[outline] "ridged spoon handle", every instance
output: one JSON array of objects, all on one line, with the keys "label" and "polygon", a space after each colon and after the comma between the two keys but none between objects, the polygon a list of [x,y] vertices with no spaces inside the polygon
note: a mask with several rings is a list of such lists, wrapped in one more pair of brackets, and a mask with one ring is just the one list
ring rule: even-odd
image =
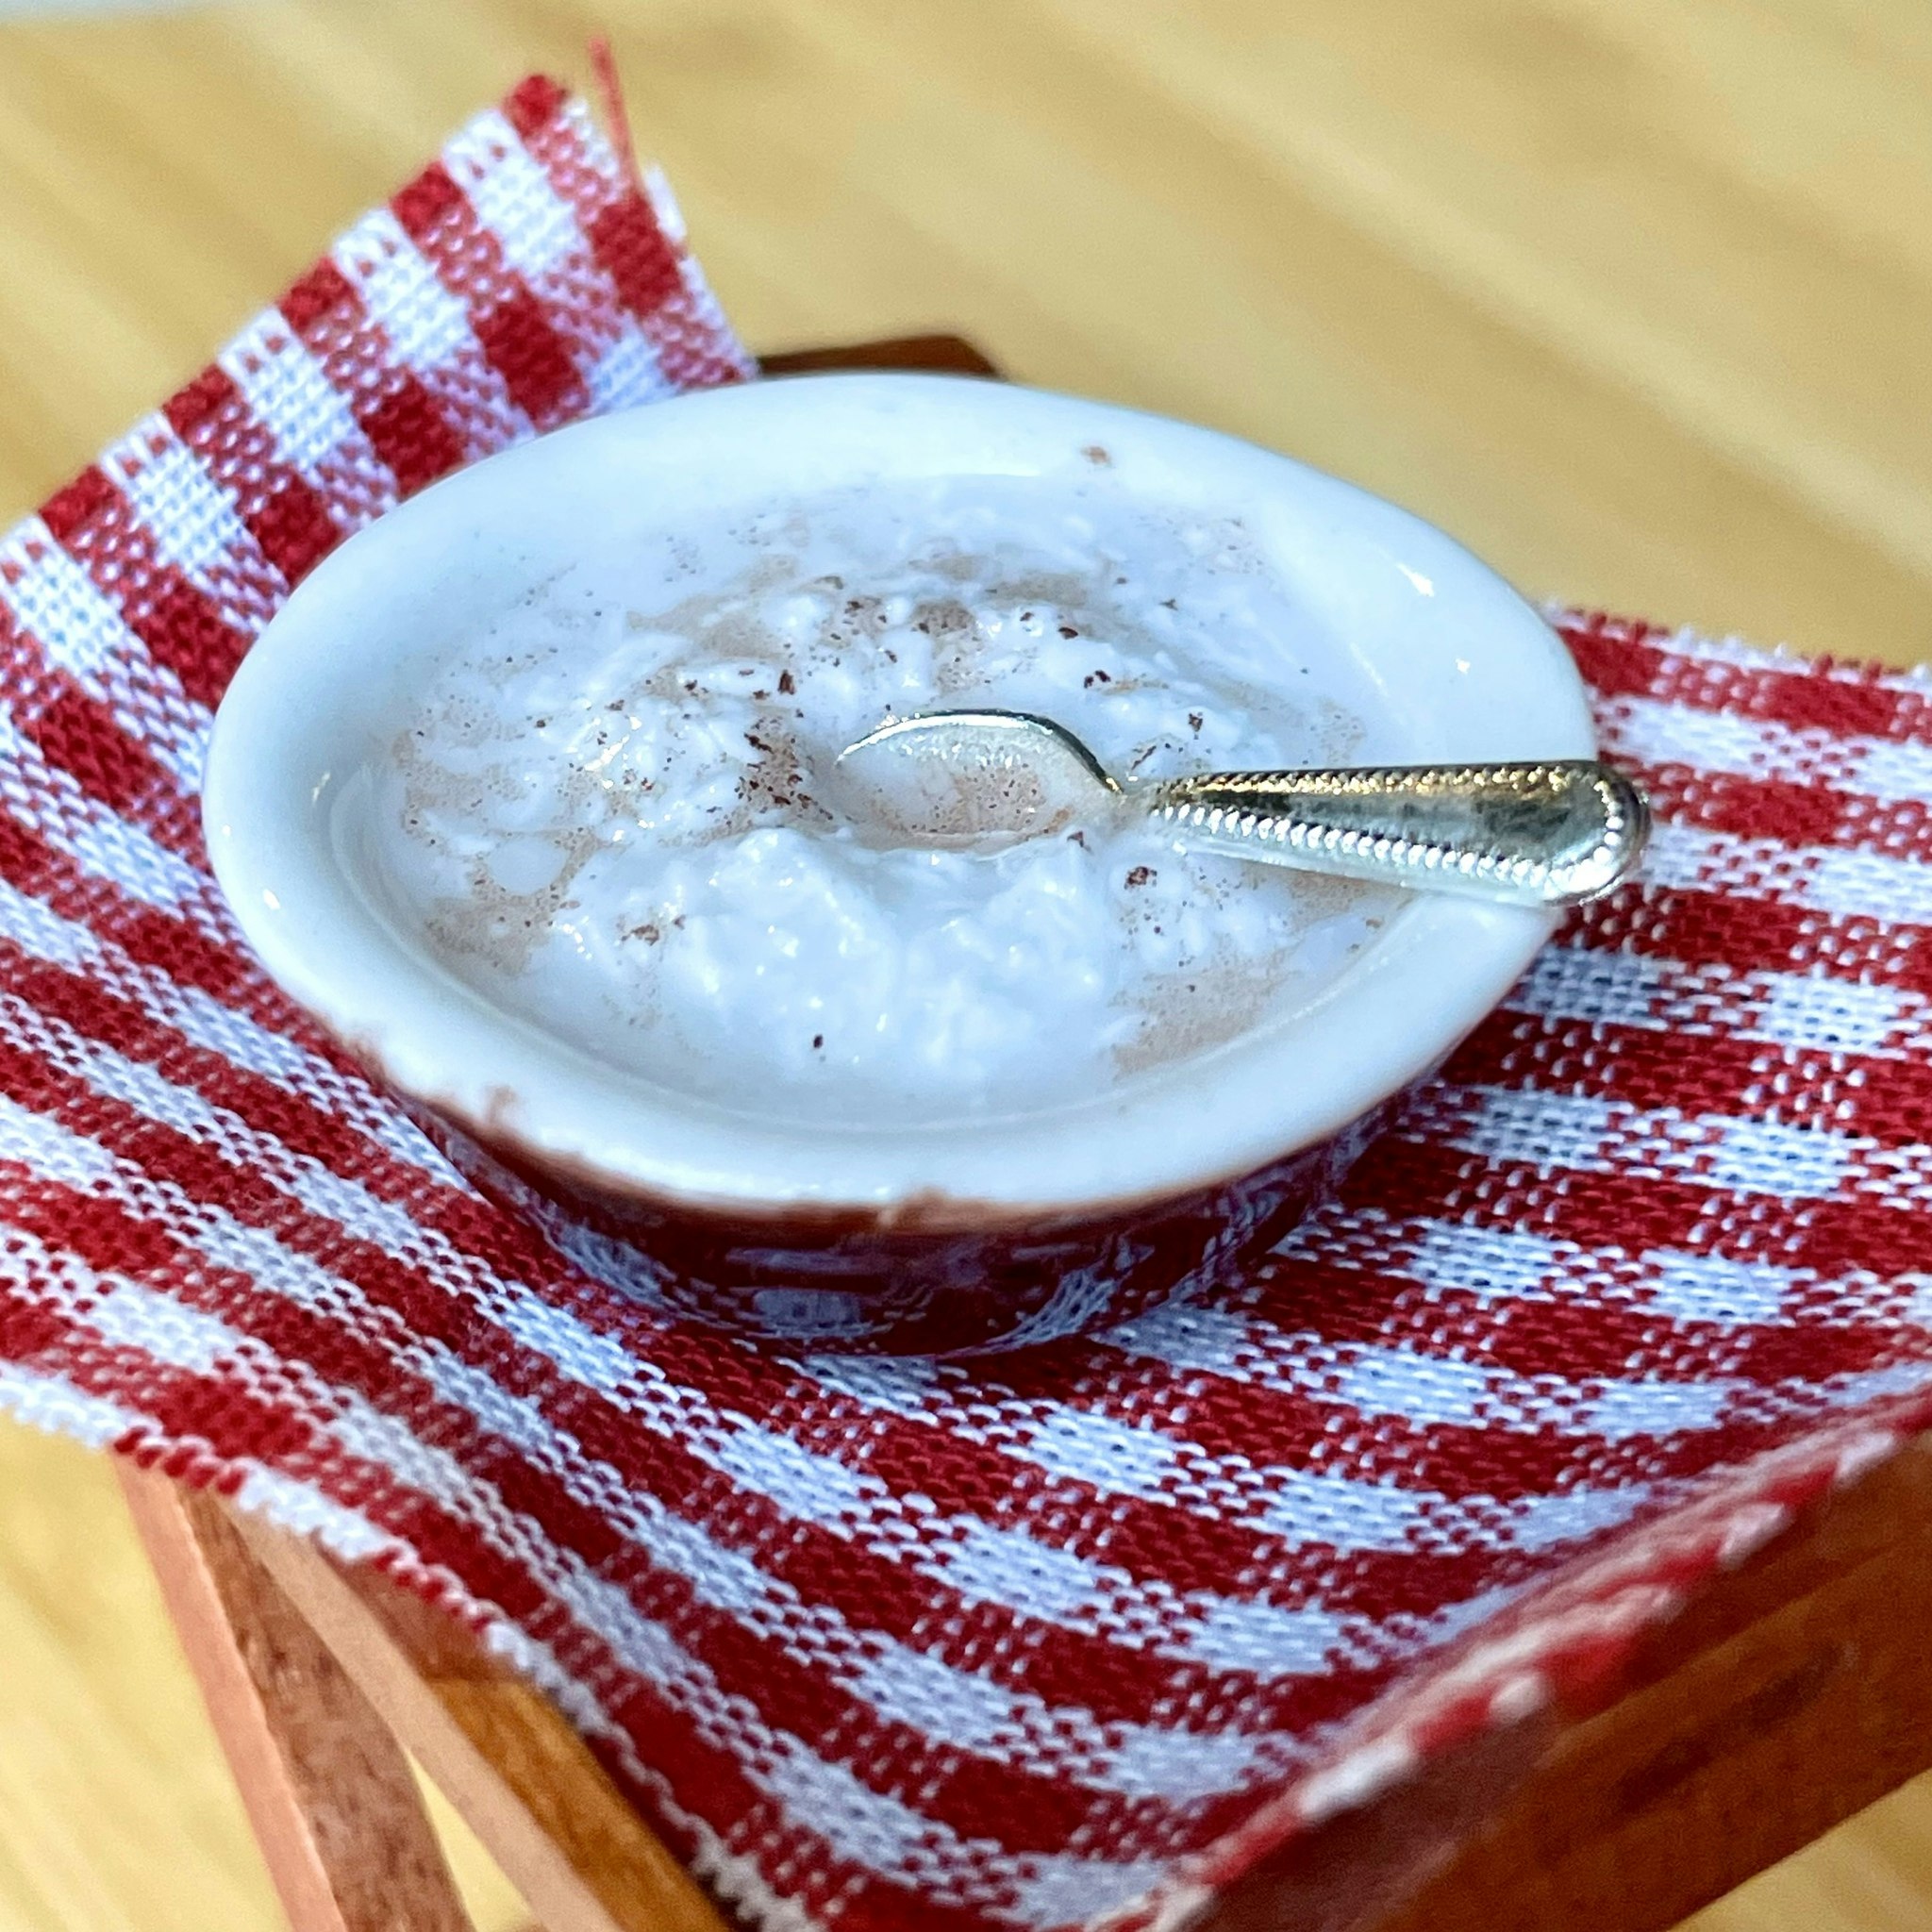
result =
[{"label": "ridged spoon handle", "polygon": [[1641,792],[1623,775],[1595,761],[1574,761],[1211,774],[1140,788],[1151,817],[1169,823],[1182,846],[1382,883],[1475,895],[1507,903],[1551,908],[1580,904],[1610,891],[1631,872],[1647,840],[1650,814]]}]

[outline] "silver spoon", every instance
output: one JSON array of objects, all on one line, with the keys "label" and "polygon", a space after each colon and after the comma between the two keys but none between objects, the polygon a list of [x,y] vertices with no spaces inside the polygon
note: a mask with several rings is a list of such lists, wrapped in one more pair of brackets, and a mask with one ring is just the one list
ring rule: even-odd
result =
[{"label": "silver spoon", "polygon": [[1178,845],[1316,872],[1533,907],[1561,908],[1602,896],[1630,874],[1648,837],[1649,810],[1641,792],[1618,772],[1589,760],[1291,771],[1221,772],[1167,781],[1120,784],[1074,733],[1050,719],[1014,711],[983,709],[936,712],[887,723],[845,748],[836,765],[848,808],[903,843],[983,846],[1137,815],[1168,825]]}]

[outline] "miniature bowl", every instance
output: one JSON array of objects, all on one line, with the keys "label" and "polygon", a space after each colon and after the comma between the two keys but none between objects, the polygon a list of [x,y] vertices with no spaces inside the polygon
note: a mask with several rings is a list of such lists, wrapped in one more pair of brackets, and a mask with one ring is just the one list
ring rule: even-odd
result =
[{"label": "miniature bowl", "polygon": [[571,426],[455,474],[351,538],[296,590],[241,667],[219,711],[208,764],[204,818],[216,876],[270,975],[412,1111],[461,1171],[600,1282],[666,1309],[798,1348],[947,1355],[1010,1349],[1092,1328],[1234,1279],[1322,1198],[1403,1097],[1503,996],[1553,930],[1553,914],[1417,893],[1306,1009],[1091,1101],[959,1125],[809,1130],[678,1094],[610,1066],[493,1006],[386,914],[358,874],[358,841],[342,823],[346,781],[381,750],[413,671],[573,559],[583,530],[665,506],[683,518],[837,486],[975,474],[1056,478],[1103,455],[1123,488],[1238,514],[1291,591],[1321,647],[1349,654],[1376,694],[1375,763],[1586,758],[1595,749],[1584,690],[1559,640],[1500,578],[1441,533],[1392,506],[1287,458],[1210,431],[1094,402],[974,379],[872,374],[792,377],[692,395]]}]

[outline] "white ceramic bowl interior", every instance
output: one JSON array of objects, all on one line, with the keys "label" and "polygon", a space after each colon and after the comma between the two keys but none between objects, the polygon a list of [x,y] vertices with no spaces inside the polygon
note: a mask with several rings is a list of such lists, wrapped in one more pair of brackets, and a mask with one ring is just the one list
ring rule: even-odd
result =
[{"label": "white ceramic bowl interior", "polygon": [[830,1131],[750,1119],[628,1075],[496,1008],[376,911],[330,821],[340,788],[379,750],[424,663],[573,559],[582,532],[619,516],[691,518],[828,488],[918,475],[1076,475],[1100,444],[1124,487],[1244,521],[1330,649],[1354,657],[1387,708],[1371,733],[1377,762],[1590,757],[1594,747],[1583,689],[1559,641],[1499,577],[1431,525],[1339,481],[1235,439],[1114,407],[978,380],[906,375],[836,375],[771,381],[678,399],[571,427],[454,475],[354,537],[300,586],[242,664],[217,716],[204,795],[216,875],[268,971],[297,1000],[411,1097],[618,1187],[726,1206],[846,1205],[873,1210],[946,1199],[1019,1212],[1140,1200],[1233,1176],[1330,1135],[1431,1065],[1501,997],[1553,928],[1545,914],[1418,894],[1309,1009],[1089,1103],[970,1125]]}]

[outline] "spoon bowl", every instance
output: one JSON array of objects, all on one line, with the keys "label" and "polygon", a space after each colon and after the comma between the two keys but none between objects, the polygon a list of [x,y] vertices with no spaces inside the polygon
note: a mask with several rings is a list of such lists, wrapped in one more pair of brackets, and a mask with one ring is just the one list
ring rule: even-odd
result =
[{"label": "spoon bowl", "polygon": [[841,801],[858,823],[875,827],[898,842],[943,847],[995,847],[1095,822],[1119,807],[1122,789],[1077,736],[1053,720],[1026,712],[985,709],[937,712],[889,721],[844,749],[835,766]]}]

